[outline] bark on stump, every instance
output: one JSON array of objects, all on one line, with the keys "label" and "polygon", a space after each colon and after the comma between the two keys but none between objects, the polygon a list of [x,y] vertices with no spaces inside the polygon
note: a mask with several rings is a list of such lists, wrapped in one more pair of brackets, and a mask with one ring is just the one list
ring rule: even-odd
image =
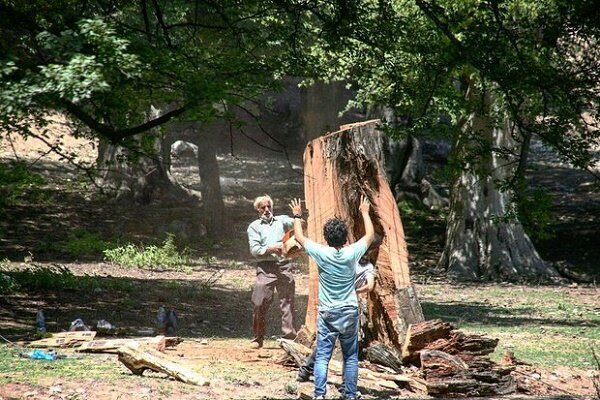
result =
[{"label": "bark on stump", "polygon": [[[423,321],[422,310],[409,276],[408,257],[403,228],[396,202],[387,182],[383,166],[384,135],[377,130],[378,119],[366,122],[342,126],[341,130],[311,141],[304,152],[305,194],[306,206],[309,212],[307,236],[320,243],[325,243],[322,228],[327,220],[336,216],[344,219],[349,226],[349,241],[354,242],[364,234],[364,227],[358,209],[360,195],[366,195],[372,204],[371,213],[376,232],[383,238],[374,261],[377,270],[376,285],[368,300],[369,319],[362,327],[365,341],[364,345],[376,341],[400,351],[409,324]],[[318,292],[318,274],[316,265],[313,260],[309,260],[309,296],[305,329],[312,333],[316,331]]]}]

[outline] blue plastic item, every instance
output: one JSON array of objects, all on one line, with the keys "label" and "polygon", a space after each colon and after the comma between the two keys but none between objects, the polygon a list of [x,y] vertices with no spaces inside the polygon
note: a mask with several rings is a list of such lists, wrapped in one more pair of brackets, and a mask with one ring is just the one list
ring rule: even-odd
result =
[{"label": "blue plastic item", "polygon": [[34,349],[32,352],[28,353],[29,358],[39,360],[43,360],[52,361],[56,360],[57,356],[56,352],[52,351],[46,351],[39,349]]}]

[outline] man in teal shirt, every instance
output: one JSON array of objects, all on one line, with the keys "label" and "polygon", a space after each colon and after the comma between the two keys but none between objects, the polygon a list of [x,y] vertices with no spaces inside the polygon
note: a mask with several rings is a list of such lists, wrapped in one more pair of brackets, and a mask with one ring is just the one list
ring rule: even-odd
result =
[{"label": "man in teal shirt", "polygon": [[282,239],[286,231],[292,227],[293,219],[286,215],[273,215],[273,201],[269,195],[256,197],[254,207],[258,214],[258,218],[251,223],[247,230],[250,251],[257,261],[256,280],[252,295],[253,311],[253,333],[254,337],[251,346],[257,349],[262,347],[266,330],[266,314],[272,303],[275,291],[277,291],[282,313],[282,333],[284,338],[293,339],[296,335],[294,324],[294,311],[295,281],[293,272],[294,264],[282,254],[283,243]]},{"label": "man in teal shirt", "polygon": [[327,369],[337,338],[340,339],[344,362],[344,392],[346,400],[355,400],[357,393],[358,367],[358,339],[359,321],[358,302],[355,290],[355,267],[360,258],[364,255],[374,238],[374,228],[369,214],[370,206],[369,200],[362,195],[359,209],[365,225],[365,235],[355,243],[346,246],[348,231],[345,222],[338,218],[329,219],[322,228],[327,246],[318,244],[304,236],[301,225],[302,211],[300,200],[295,198],[290,204],[294,218],[294,232],[296,240],[315,261],[318,267],[319,277],[319,297],[317,327],[317,351],[314,370],[315,382],[314,399],[323,399],[326,393]]}]

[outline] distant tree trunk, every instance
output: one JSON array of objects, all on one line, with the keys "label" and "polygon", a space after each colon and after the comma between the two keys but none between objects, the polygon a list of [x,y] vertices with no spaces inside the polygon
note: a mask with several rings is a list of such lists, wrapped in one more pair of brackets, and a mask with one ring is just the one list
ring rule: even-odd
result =
[{"label": "distant tree trunk", "polygon": [[[99,147],[97,163],[100,171],[98,184],[106,190],[113,193],[116,199],[120,201],[141,203],[146,204],[153,202],[181,202],[193,200],[189,192],[183,188],[173,180],[163,162],[162,141],[157,134],[151,146],[145,145],[143,151],[132,150],[122,146],[101,142]],[[132,138],[136,146],[140,145],[146,134],[142,134]],[[159,110],[152,108],[150,117],[155,117],[161,114]]]},{"label": "distant tree trunk", "polygon": [[224,223],[224,216],[225,210],[220,183],[220,174],[216,156],[216,147],[213,141],[210,140],[209,132],[204,132],[202,136],[202,141],[198,145],[198,165],[201,182],[201,186],[202,202],[205,220],[208,230],[217,234],[222,234],[228,231]]},{"label": "distant tree trunk", "polygon": [[[366,195],[372,203],[371,213],[376,232],[383,238],[374,262],[377,271],[375,288],[368,296],[368,318],[361,323],[366,344],[377,342],[382,343],[394,351],[400,351],[409,324],[423,321],[422,309],[410,280],[407,251],[402,224],[396,203],[383,172],[383,145],[384,135],[376,129],[378,120],[361,123],[342,126],[340,131],[314,140],[308,144],[304,154],[305,172],[305,196],[308,213],[308,237],[320,243],[324,243],[322,227],[327,220],[335,216],[343,218],[349,226],[349,241],[354,242],[364,234],[364,227],[358,211],[358,205],[361,194]],[[309,260],[309,294],[305,330],[314,333],[316,329],[318,294],[318,270],[313,260]]]},{"label": "distant tree trunk", "polygon": [[[414,135],[410,135],[406,138],[402,139],[396,139],[386,136],[384,140],[385,144],[383,148],[385,163],[385,170],[389,184],[393,191],[397,201],[406,200],[411,200],[422,204],[430,208],[439,209],[448,205],[448,199],[442,196],[434,189],[432,185],[425,177],[425,170],[421,142]],[[397,125],[397,119],[393,110],[386,107],[383,111],[383,116],[387,123],[393,126]]]},{"label": "distant tree trunk", "polygon": [[194,144],[198,147],[197,158],[197,162],[200,179],[200,196],[201,194],[203,220],[209,232],[218,235],[227,233],[228,229],[224,221],[225,208],[223,198],[220,182],[220,173],[216,155],[217,151],[216,140],[212,137],[214,125],[204,126],[196,122],[184,122],[173,124],[168,127],[163,143],[165,146],[163,159],[168,160],[169,169],[171,164],[170,151],[172,144],[179,140]]},{"label": "distant tree trunk", "polygon": [[[505,179],[514,173],[518,161],[511,156],[493,154],[479,158],[476,164],[472,161],[466,161],[468,169],[462,171],[452,188],[444,251],[438,265],[447,271],[448,275],[459,280],[503,280],[507,281],[544,280],[558,277],[558,273],[540,257],[516,216],[513,212],[510,218],[506,218],[512,207],[509,192],[499,190],[496,183]],[[454,156],[467,160],[466,154],[473,151],[471,137],[475,136],[480,138],[492,148],[509,149],[513,150],[516,146],[511,134],[513,127],[506,117],[502,126],[495,126],[490,115],[491,98],[486,95],[484,108],[470,115],[454,146]]]}]

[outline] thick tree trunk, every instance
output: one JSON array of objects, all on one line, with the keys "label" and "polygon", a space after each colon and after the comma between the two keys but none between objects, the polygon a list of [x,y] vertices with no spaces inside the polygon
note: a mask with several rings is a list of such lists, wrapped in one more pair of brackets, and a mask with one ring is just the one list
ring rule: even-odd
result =
[{"label": "thick tree trunk", "polygon": [[[377,270],[375,289],[369,295],[368,302],[369,316],[362,326],[366,343],[377,341],[400,351],[408,325],[423,320],[423,314],[409,277],[408,257],[402,224],[396,203],[383,173],[382,150],[384,135],[376,129],[378,120],[343,126],[340,131],[315,139],[308,144],[304,154],[305,188],[306,205],[309,212],[308,223],[308,237],[321,243],[325,243],[321,229],[326,221],[335,216],[343,218],[349,226],[349,241],[353,242],[364,234],[364,227],[357,207],[361,195],[366,195],[372,203],[372,216],[376,232],[383,237],[375,262]],[[311,332],[315,332],[318,296],[318,273],[314,260],[309,260],[309,297],[305,328]]]},{"label": "thick tree trunk", "polygon": [[[515,160],[508,156],[501,156],[494,153],[490,156],[481,158],[478,165],[468,164],[468,170],[462,172],[452,188],[445,246],[438,266],[447,270],[448,275],[459,280],[505,280],[510,281],[533,280],[546,280],[550,278],[558,278],[558,273],[540,257],[516,216],[506,218],[512,208],[509,192],[499,190],[496,183],[509,177],[514,171]],[[468,137],[478,137],[493,148],[512,149],[516,146],[511,135],[513,127],[508,119],[504,120],[503,126],[494,126],[489,110],[491,99],[487,98],[487,109],[471,115],[453,150],[456,156],[464,158],[468,151],[472,151]]]}]

